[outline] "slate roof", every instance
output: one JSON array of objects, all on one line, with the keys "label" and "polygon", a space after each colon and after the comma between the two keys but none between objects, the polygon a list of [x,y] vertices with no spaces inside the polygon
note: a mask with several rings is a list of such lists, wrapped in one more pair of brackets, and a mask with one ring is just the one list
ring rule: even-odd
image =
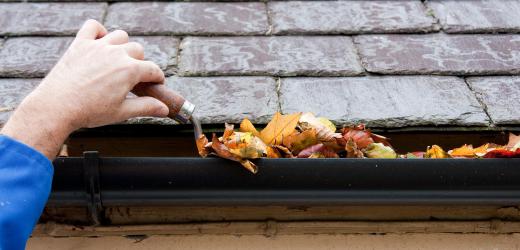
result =
[{"label": "slate roof", "polygon": [[[520,124],[520,75],[520,47],[520,0],[433,0],[427,1],[403,0],[399,1],[365,1],[161,2],[0,2],[0,86],[0,123],[4,123],[20,101],[52,67],[85,19],[94,18],[104,23],[110,30],[123,29],[130,33],[133,40],[144,44],[146,57],[158,63],[168,75],[167,85],[179,91],[198,106],[197,112],[204,123],[238,122],[246,116],[256,123],[266,123],[274,112],[311,111],[340,123],[364,122],[373,127],[440,126],[461,126],[498,127]],[[137,119],[133,122],[155,122],[149,119]]]}]

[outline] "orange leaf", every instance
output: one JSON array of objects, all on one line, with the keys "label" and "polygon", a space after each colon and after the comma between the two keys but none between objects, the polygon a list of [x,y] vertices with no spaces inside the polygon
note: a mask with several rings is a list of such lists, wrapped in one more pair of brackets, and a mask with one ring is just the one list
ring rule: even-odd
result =
[{"label": "orange leaf", "polygon": [[232,124],[225,123],[225,130],[223,136],[223,140],[225,140],[234,133],[234,125]]},{"label": "orange leaf", "polygon": [[475,157],[475,154],[473,146],[471,145],[464,144],[464,145],[458,148],[456,148],[448,152],[452,157],[463,157],[468,158]]},{"label": "orange leaf", "polygon": [[266,147],[267,157],[270,158],[281,158],[281,154],[277,150],[270,146],[268,146]]},{"label": "orange leaf", "polygon": [[239,132],[250,132],[255,136],[259,136],[259,132],[257,130],[254,126],[249,119],[245,118],[244,118],[240,124]]},{"label": "orange leaf", "polygon": [[209,153],[208,149],[206,147],[207,143],[208,145],[208,140],[204,134],[203,135],[202,133],[196,141],[196,145],[198,150],[199,155],[202,157],[206,157]]},{"label": "orange leaf", "polygon": [[260,133],[260,137],[266,144],[271,145],[281,145],[283,138],[288,136],[293,133],[295,129],[299,119],[302,113],[297,113],[285,115],[281,115],[278,111],[267,125]]}]

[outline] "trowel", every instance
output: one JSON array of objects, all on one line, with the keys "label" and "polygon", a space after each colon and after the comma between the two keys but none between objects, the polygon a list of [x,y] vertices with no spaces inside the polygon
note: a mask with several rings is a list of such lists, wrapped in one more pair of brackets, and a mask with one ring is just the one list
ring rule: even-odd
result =
[{"label": "trowel", "polygon": [[165,84],[143,83],[135,86],[132,91],[135,95],[140,96],[149,96],[157,99],[164,103],[168,106],[169,110],[168,117],[176,121],[181,124],[186,124],[190,122],[193,126],[194,130],[195,140],[199,138],[202,133],[201,125],[199,121],[194,115],[195,105],[188,101],[183,96],[176,92],[170,89],[165,85]]}]

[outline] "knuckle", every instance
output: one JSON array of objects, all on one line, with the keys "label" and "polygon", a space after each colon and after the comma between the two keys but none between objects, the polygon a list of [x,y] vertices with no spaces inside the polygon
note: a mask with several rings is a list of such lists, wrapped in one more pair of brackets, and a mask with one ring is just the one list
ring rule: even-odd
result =
[{"label": "knuckle", "polygon": [[122,38],[128,39],[129,36],[127,32],[123,30],[115,30],[114,32],[116,35],[121,37]]}]

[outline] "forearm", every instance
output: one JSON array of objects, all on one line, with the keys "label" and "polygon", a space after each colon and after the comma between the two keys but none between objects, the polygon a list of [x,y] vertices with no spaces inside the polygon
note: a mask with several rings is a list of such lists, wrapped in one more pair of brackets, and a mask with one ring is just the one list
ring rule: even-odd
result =
[{"label": "forearm", "polygon": [[42,103],[37,98],[33,98],[31,93],[23,102],[10,118],[0,132],[1,133],[25,144],[35,149],[45,155],[48,159],[53,160],[56,156],[61,146],[71,132],[74,130],[69,122],[66,122],[66,116],[71,114],[60,113],[60,110],[52,107],[51,103]]}]

